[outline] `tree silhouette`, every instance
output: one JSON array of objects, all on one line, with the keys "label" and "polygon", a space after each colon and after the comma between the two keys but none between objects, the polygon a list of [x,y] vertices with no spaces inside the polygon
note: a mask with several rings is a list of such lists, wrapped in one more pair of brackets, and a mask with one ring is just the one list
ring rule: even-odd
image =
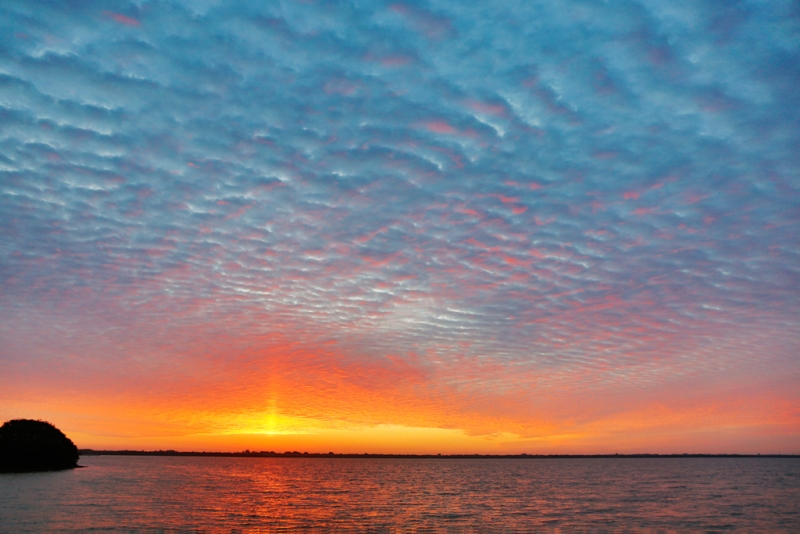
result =
[{"label": "tree silhouette", "polygon": [[67,469],[76,467],[79,456],[78,450],[74,443],[52,424],[42,421],[22,419],[6,421],[0,428],[0,472],[14,472],[47,471]]}]

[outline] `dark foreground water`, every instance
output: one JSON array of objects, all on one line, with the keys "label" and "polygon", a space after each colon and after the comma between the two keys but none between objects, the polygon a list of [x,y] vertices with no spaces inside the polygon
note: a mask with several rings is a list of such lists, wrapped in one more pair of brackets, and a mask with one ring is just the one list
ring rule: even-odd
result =
[{"label": "dark foreground water", "polygon": [[526,531],[544,528],[572,531],[665,530],[800,532],[800,459],[761,458],[462,460],[138,457],[86,456],[79,462],[87,468],[51,473],[0,475],[0,532],[79,530],[206,530],[273,531],[303,529],[325,530],[422,531]]}]

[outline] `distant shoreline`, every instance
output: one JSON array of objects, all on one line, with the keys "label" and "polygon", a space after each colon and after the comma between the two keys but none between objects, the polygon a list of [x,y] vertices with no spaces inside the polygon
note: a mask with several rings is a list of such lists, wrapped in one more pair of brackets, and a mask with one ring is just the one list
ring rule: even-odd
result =
[{"label": "distant shoreline", "polygon": [[104,450],[80,449],[78,453],[82,456],[106,455],[111,456],[178,456],[201,457],[271,458],[358,458],[407,459],[537,459],[622,458],[800,458],[800,454],[646,454],[511,454],[507,455],[485,454],[412,454],[346,453],[314,453],[291,451],[284,452],[262,451],[222,452],[181,452],[173,450],[143,451],[127,450]]}]

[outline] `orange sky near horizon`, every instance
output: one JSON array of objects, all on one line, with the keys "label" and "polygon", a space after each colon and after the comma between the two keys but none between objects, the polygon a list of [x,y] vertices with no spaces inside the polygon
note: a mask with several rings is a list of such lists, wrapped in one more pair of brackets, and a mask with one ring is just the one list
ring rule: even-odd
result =
[{"label": "orange sky near horizon", "polygon": [[[260,348],[246,347],[240,341],[212,329],[199,331],[167,348],[154,339],[129,347],[125,366],[105,367],[101,355],[111,348],[96,340],[80,358],[58,346],[49,335],[29,336],[16,350],[33,355],[48,354],[48,366],[30,365],[38,359],[22,359],[10,368],[13,375],[28,378],[11,382],[0,378],[0,418],[44,418],[65,431],[80,448],[154,450],[159,449],[223,451],[255,450],[360,453],[641,453],[796,453],[800,448],[800,422],[791,379],[761,383],[749,376],[746,385],[677,376],[648,389],[640,387],[646,368],[613,379],[604,371],[572,373],[565,385],[563,371],[549,374],[537,368],[483,363],[451,349],[442,349],[437,365],[431,351],[425,359],[413,354],[358,359],[354,351],[331,339],[316,350],[311,343],[291,342],[292,333],[275,334],[259,340]],[[166,363],[156,364],[142,355],[160,351]],[[185,351],[190,342],[200,350]]]}]

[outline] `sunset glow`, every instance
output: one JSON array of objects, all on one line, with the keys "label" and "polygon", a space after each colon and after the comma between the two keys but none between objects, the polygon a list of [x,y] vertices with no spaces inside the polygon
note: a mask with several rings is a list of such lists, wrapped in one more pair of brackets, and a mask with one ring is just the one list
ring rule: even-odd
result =
[{"label": "sunset glow", "polygon": [[719,3],[698,1],[560,2],[264,2],[191,1],[50,3],[11,0],[0,5],[0,420],[24,417],[51,421],[81,448],[421,453],[800,453],[800,12],[793,1]]}]

